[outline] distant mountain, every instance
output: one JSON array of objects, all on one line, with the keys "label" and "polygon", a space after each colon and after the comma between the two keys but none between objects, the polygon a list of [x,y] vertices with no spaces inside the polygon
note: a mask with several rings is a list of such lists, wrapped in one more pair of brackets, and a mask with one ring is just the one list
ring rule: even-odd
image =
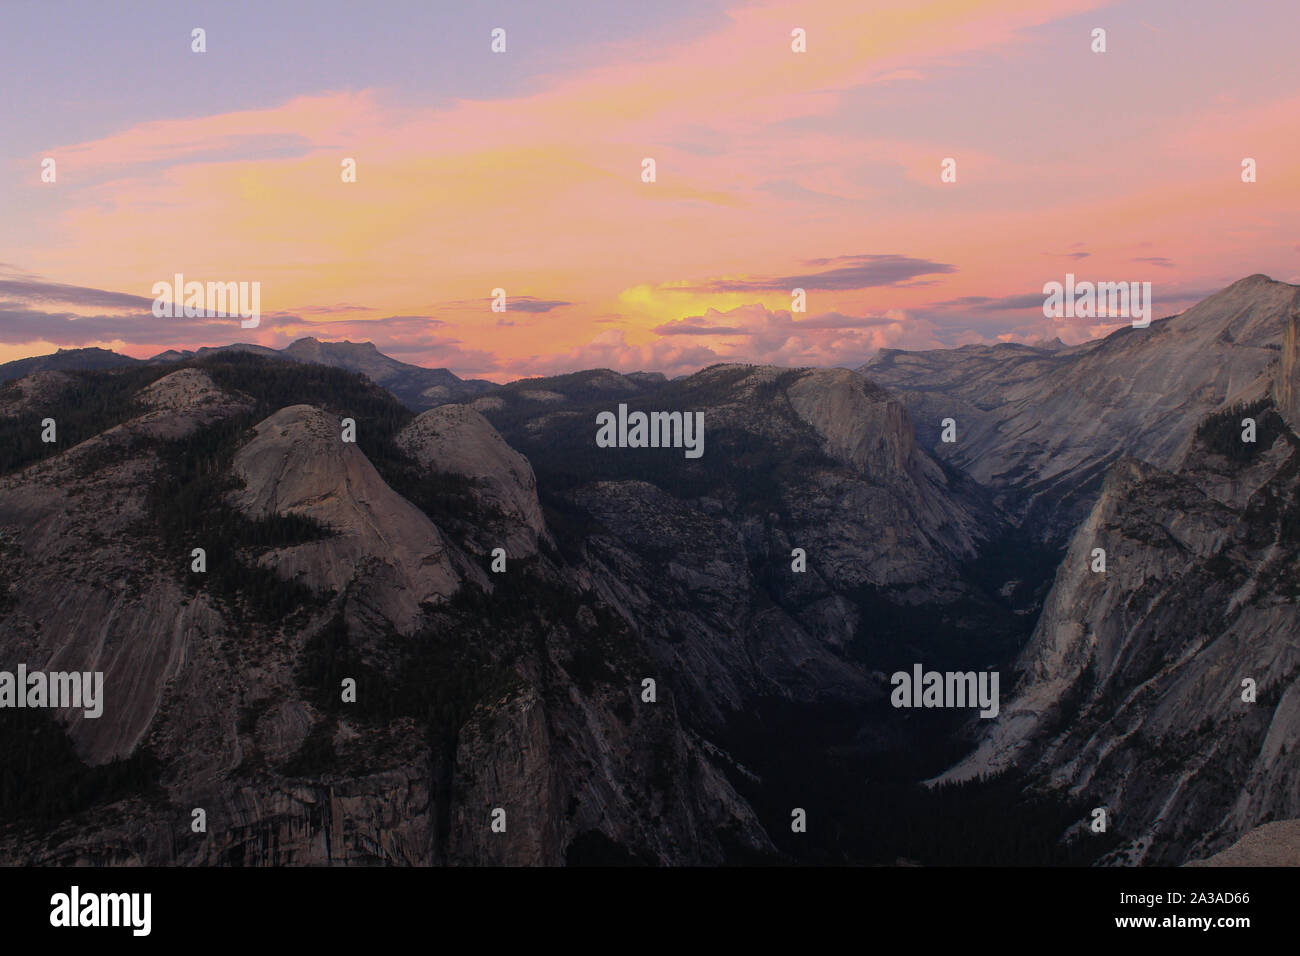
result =
[{"label": "distant mountain", "polygon": [[[243,352],[309,364],[316,364],[359,372],[391,393],[408,408],[418,411],[471,398],[497,388],[495,383],[480,379],[463,380],[445,368],[427,368],[398,361],[380,352],[372,343],[326,342],[307,336],[280,350],[249,343],[185,350],[169,349],[146,360],[141,360],[100,348],[60,349],[55,353],[21,359],[0,365],[0,383],[24,377],[38,371],[96,370],[181,361],[229,352]],[[634,373],[653,377],[656,373]]]},{"label": "distant mountain", "polygon": [[[928,861],[926,848],[898,845],[912,801],[880,804],[899,784],[945,768],[943,742],[962,714],[904,720],[889,706],[885,673],[909,662],[982,667],[1016,650],[1037,597],[990,547],[1005,522],[976,483],[940,465],[918,444],[904,405],[851,370],[715,366],[678,381],[598,370],[510,384],[470,405],[446,404],[416,415],[361,374],[306,363],[341,353],[303,343],[296,363],[228,350],[106,373],[40,373],[6,390],[0,403],[0,658],[104,671],[104,718],[0,710],[0,764],[37,769],[0,781],[0,862],[124,864],[505,864],[895,860],[905,849]],[[597,447],[595,415],[622,405],[704,415],[704,456],[692,460],[679,448]],[[807,840],[791,831],[789,808],[809,804],[824,822]],[[194,806],[207,809],[208,835],[171,838]],[[486,812],[506,808],[512,839],[496,839]],[[57,444],[39,442],[37,424],[47,414],[60,424]],[[383,368],[368,348],[346,345],[342,356]],[[961,842],[927,824],[934,853]],[[340,441],[339,418],[356,417],[357,442]],[[356,703],[339,698],[344,679],[356,679]],[[206,570],[194,572],[194,547],[206,549]]]},{"label": "distant mountain", "polygon": [[662,374],[645,372],[626,374],[603,368],[578,371],[554,376],[519,379],[498,387],[496,391],[473,402],[482,411],[495,410],[509,405],[521,408],[587,401],[616,401],[652,391],[667,381]]},{"label": "distant mountain", "polygon": [[[859,863],[1178,863],[1216,853],[1270,820],[1300,817],[1300,288],[1253,275],[1173,318],[1076,347],[1004,345],[882,355],[871,366],[890,389],[855,371],[718,364],[681,378],[595,369],[492,386],[393,361],[370,345],[302,340],[282,351],[239,345],[132,361],[81,349],[0,388],[0,659],[105,672],[105,719],[0,708],[0,765],[30,768],[0,779],[1,863]],[[1001,672],[1001,711],[988,721],[963,708],[897,709],[890,674],[920,664],[936,671]],[[603,416],[665,413],[653,444],[598,439]],[[702,414],[704,454],[688,457],[684,422]],[[492,834],[486,807],[508,810],[510,839]],[[190,837],[187,812],[206,807],[209,834]],[[1098,806],[1109,812],[1106,836],[1094,840],[1086,826]],[[795,836],[790,808],[805,807],[816,825]],[[957,443],[938,441],[941,418],[957,419]],[[1241,441],[1243,417],[1256,419],[1257,442]],[[43,418],[58,421],[57,442],[41,440]],[[356,442],[343,440],[343,417],[356,419]]]},{"label": "distant mountain", "polygon": [[244,343],[187,351],[170,350],[153,357],[150,361],[176,361],[220,352],[239,351],[344,369],[360,373],[390,392],[407,407],[417,411],[472,397],[499,387],[494,383],[483,380],[463,380],[445,368],[432,369],[399,361],[380,352],[372,342],[322,342],[312,336],[297,340],[282,350]]},{"label": "distant mountain", "polygon": [[141,361],[112,351],[99,348],[82,348],[78,349],[59,349],[56,353],[30,357],[0,364],[0,383],[21,378],[36,372],[47,371],[100,370],[141,364]]},{"label": "distant mountain", "polygon": [[[938,779],[946,784],[1011,772],[1037,791],[1067,794],[1083,808],[1107,808],[1110,864],[1169,864],[1219,851],[1268,821],[1300,817],[1300,653],[1300,442],[1295,394],[1300,348],[1296,334],[1300,289],[1255,275],[1148,330],[1126,330],[1058,365],[1025,355],[1006,362],[1001,375],[1021,403],[1001,425],[1043,442],[1054,427],[1062,482],[1083,455],[1135,449],[1147,460],[1124,454],[1104,470],[1100,493],[1074,532],[1039,620],[1014,669],[1021,675],[998,721],[977,729],[977,749]],[[1021,447],[1024,481],[1050,462],[1033,442]],[[1053,394],[1074,382],[1077,412],[1069,417]],[[986,393],[993,414],[1006,407],[1007,393],[990,388]],[[1080,816],[1065,838],[1093,840]],[[1031,370],[1013,385],[1007,369]],[[983,446],[1004,461],[1014,453]]]},{"label": "distant mountain", "polygon": [[[1124,835],[1113,862],[1167,864],[1221,849],[1251,828],[1271,820],[1300,817],[1300,752],[1294,745],[1300,728],[1300,481],[1300,441],[1266,399],[1206,418],[1183,462],[1169,471],[1126,457],[1112,465],[1094,508],[1075,534],[1033,635],[1015,668],[1023,675],[996,725],[981,729],[979,748],[943,778],[952,782],[1018,768],[1040,787],[1067,791],[1090,807],[1110,807],[1112,832]],[[1240,440],[1245,416],[1257,421],[1257,443]]]},{"label": "distant mountain", "polygon": [[[371,342],[326,342],[307,336],[280,350],[247,342],[188,350],[169,349],[143,361],[100,348],[62,349],[53,354],[22,359],[0,365],[0,383],[25,377],[39,371],[97,370],[148,364],[170,363],[234,352],[254,354],[269,358],[333,367],[358,372],[390,392],[405,406],[416,412],[450,403],[467,401],[503,387],[482,379],[462,379],[445,368],[431,368],[405,363],[384,354]],[[623,374],[604,369],[583,371],[555,377],[519,380],[509,386],[517,392],[561,392],[569,397],[606,392],[616,394],[620,389],[629,393],[666,382],[665,376],[658,372],[635,372]]]},{"label": "distant mountain", "polygon": [[272,348],[249,343],[236,343],[227,346],[211,347],[201,347],[196,350],[182,350],[170,349],[147,360],[152,363],[180,361],[192,358],[231,352],[243,352],[260,355],[270,358],[278,358],[283,357],[280,351]]},{"label": "distant mountain", "polygon": [[[918,439],[932,452],[995,491],[998,501],[1049,539],[1062,540],[1089,511],[1108,466],[1125,453],[1166,468],[1186,454],[1200,420],[1226,403],[1258,397],[1267,389],[1268,370],[1277,362],[1288,318],[1300,304],[1300,287],[1256,275],[1240,280],[1175,317],[1154,321],[1147,329],[1122,328],[1103,339],[1068,348],[1006,344],[917,352],[884,349],[860,371],[900,395],[917,423]],[[956,422],[956,442],[941,442],[941,423],[948,417]]]}]

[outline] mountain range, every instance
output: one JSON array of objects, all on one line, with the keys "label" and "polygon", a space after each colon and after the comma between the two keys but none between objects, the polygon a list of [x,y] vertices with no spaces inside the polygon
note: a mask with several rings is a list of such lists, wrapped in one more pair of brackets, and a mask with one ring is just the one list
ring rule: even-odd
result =
[{"label": "mountain range", "polygon": [[[0,660],[105,673],[105,717],[8,709],[0,792],[0,858],[8,862],[237,864],[1161,863],[1212,858],[1270,822],[1298,818],[1296,585],[1300,546],[1297,334],[1300,288],[1254,275],[1170,318],[1071,348],[1053,343],[882,353],[859,370],[717,365],[679,379],[598,369],[498,386],[390,360],[371,345],[301,340],[281,351],[239,345],[132,360],[100,350],[70,350],[0,368]],[[1000,716],[891,707],[890,674],[917,665],[1002,672]],[[707,450],[696,460],[670,448],[596,446],[596,415],[616,409],[703,412]],[[1104,834],[1088,829],[1097,807],[1109,814]],[[56,420],[57,441],[40,441],[44,419]],[[1243,418],[1256,422],[1256,441],[1241,441]]]},{"label": "mountain range", "polygon": [[119,368],[142,364],[175,363],[227,352],[244,352],[267,357],[344,369],[359,373],[385,388],[409,408],[419,410],[481,394],[496,387],[494,383],[479,379],[463,380],[444,368],[432,369],[399,361],[381,353],[372,343],[322,342],[313,337],[304,337],[279,350],[259,345],[244,343],[190,350],[167,350],[144,361],[99,348],[59,349],[56,353],[0,364],[0,383],[41,371],[62,371]]}]

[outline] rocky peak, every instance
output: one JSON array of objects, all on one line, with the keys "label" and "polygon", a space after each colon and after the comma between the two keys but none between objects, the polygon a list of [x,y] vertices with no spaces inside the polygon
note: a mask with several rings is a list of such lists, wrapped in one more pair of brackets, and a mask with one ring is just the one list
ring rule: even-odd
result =
[{"label": "rocky peak", "polygon": [[298,579],[318,593],[332,589],[343,593],[353,586],[351,612],[372,612],[406,633],[419,624],[421,603],[445,601],[460,586],[448,542],[425,514],[390,488],[356,444],[342,442],[339,419],[309,405],[295,405],[282,409],[254,427],[254,437],[235,455],[234,470],[245,486],[229,496],[232,504],[255,519],[273,514],[300,514],[331,529],[333,536],[272,552],[261,560],[287,579]]},{"label": "rocky peak", "polygon": [[[1045,537],[1064,536],[1088,511],[1107,465],[1119,454],[1131,454],[1162,467],[1174,466],[1186,454],[1197,426],[1209,412],[1254,392],[1276,358],[1286,322],[1300,304],[1300,287],[1256,275],[1238,281],[1177,316],[1154,322],[1148,328],[1122,328],[1098,342],[1054,352],[1025,348],[982,347],[910,353],[883,352],[862,371],[903,397],[918,424],[918,439],[937,456],[946,459],[998,493],[1003,504],[1041,528]],[[947,416],[957,420],[957,442],[939,443],[937,423]]]},{"label": "rocky peak", "polygon": [[915,449],[912,423],[904,405],[855,371],[836,369],[810,369],[787,387],[786,392],[795,411],[824,438],[828,452],[834,457],[864,472],[875,473],[885,472],[900,473],[906,469]]},{"label": "rocky peak", "polygon": [[231,395],[217,386],[207,372],[194,368],[186,368],[166,375],[141,390],[136,396],[138,401],[152,410],[169,410],[174,411],[229,400]]},{"label": "rocky peak", "polygon": [[372,342],[353,343],[347,340],[340,342],[324,342],[312,336],[308,336],[295,341],[283,350],[285,355],[318,361],[326,351],[358,357],[384,357]]},{"label": "rocky peak", "polygon": [[[1108,860],[1120,863],[1166,863],[1222,848],[1251,828],[1272,819],[1300,816],[1295,784],[1299,758],[1290,745],[1300,725],[1300,618],[1294,599],[1295,570],[1300,554],[1294,530],[1297,440],[1271,427],[1257,449],[1242,459],[1226,456],[1212,429],[1200,433],[1176,472],[1128,457],[1114,462],[1089,517],[1077,528],[1031,639],[1016,663],[1021,679],[997,722],[980,730],[977,750],[941,778],[951,783],[1019,768],[1033,785],[1063,792],[1116,813],[1126,842]],[[1257,684],[1259,698],[1243,699],[1244,677]],[[1236,441],[1235,415],[1223,423]],[[1096,549],[1104,550],[1105,569],[1096,566]]]},{"label": "rocky peak", "polygon": [[523,557],[536,553],[538,539],[544,532],[544,523],[533,470],[527,459],[512,448],[480,412],[468,406],[448,404],[431,409],[416,417],[397,436],[397,444],[428,469],[465,476],[473,482],[475,495],[486,510],[500,515],[500,526],[508,556]]},{"label": "rocky peak", "polygon": [[59,371],[39,371],[18,379],[14,380],[11,387],[4,395],[0,395],[0,415],[15,415],[53,401],[66,390],[76,384],[76,379],[70,374]]}]

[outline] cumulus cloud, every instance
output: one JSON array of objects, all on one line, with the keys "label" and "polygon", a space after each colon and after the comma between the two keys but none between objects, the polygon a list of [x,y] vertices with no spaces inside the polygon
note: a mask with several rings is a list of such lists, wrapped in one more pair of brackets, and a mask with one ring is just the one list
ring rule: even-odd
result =
[{"label": "cumulus cloud", "polygon": [[557,353],[534,357],[519,364],[521,374],[532,375],[560,374],[578,369],[609,368],[624,372],[647,370],[661,371],[670,376],[692,372],[704,366],[725,360],[721,354],[704,345],[679,343],[665,339],[643,344],[628,343],[623,329],[609,329],[599,333],[586,344]]},{"label": "cumulus cloud", "polygon": [[[757,334],[757,330],[748,326],[733,324],[717,324],[712,318],[728,314],[711,309],[703,316],[692,316],[659,325],[652,330],[658,335],[749,336]],[[835,312],[829,312],[807,318],[791,320],[791,327],[802,330],[865,329],[891,326],[899,320],[894,316],[850,316]],[[791,315],[783,311],[767,315]]]},{"label": "cumulus cloud", "polygon": [[930,348],[939,346],[932,324],[903,313],[859,317],[830,313],[799,320],[786,310],[771,311],[760,304],[749,304],[722,312],[710,308],[704,315],[690,316],[655,328],[658,338],[646,343],[629,342],[624,330],[606,330],[584,345],[554,356],[536,356],[525,365],[532,374],[553,374],[580,368],[605,367],[624,372],[651,369],[671,375],[688,374],[713,363],[730,362],[790,366],[860,366],[881,347]]}]

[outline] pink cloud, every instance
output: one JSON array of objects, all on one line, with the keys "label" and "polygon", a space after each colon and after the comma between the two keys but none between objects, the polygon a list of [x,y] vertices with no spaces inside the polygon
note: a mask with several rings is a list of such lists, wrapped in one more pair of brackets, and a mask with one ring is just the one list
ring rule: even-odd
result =
[{"label": "pink cloud", "polygon": [[624,330],[608,329],[584,344],[552,356],[536,356],[524,365],[531,374],[548,374],[575,368],[606,367],[625,372],[652,369],[671,375],[688,374],[715,362],[733,362],[794,367],[811,366],[836,366],[855,367],[862,364],[881,347],[928,348],[939,347],[932,323],[903,314],[872,317],[863,319],[832,314],[797,319],[785,310],[773,311],[755,304],[683,318],[677,328],[725,331],[694,335],[668,334],[644,343],[630,343]]}]

